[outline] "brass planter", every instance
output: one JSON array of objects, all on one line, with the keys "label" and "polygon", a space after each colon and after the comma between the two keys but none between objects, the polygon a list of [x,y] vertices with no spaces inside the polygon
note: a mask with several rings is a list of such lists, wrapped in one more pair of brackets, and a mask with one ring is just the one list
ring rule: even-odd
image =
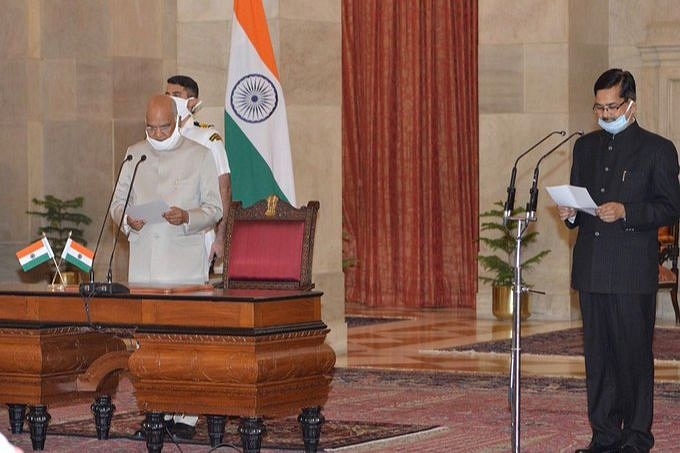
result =
[{"label": "brass planter", "polygon": [[[492,312],[495,317],[500,320],[508,320],[513,318],[513,288],[506,286],[492,286]],[[528,319],[531,315],[529,308],[529,294],[524,292],[520,296],[520,317],[522,321]]]}]

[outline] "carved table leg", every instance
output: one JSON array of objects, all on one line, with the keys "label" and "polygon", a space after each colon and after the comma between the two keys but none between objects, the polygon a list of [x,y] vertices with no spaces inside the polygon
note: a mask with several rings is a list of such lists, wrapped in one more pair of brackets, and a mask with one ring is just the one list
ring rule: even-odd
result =
[{"label": "carved table leg", "polygon": [[243,453],[260,453],[262,438],[266,431],[262,418],[242,417],[239,424],[238,431],[241,436],[243,449]]},{"label": "carved table leg", "polygon": [[221,444],[223,440],[225,427],[227,422],[227,416],[211,415],[206,416],[211,448],[212,447],[216,447]]},{"label": "carved table leg", "polygon": [[105,440],[109,438],[109,433],[113,414],[116,408],[114,404],[111,401],[111,396],[107,395],[101,395],[95,399],[95,401],[91,406],[91,411],[94,415],[97,435],[98,440]]},{"label": "carved table leg", "polygon": [[163,445],[164,431],[165,429],[164,414],[155,412],[151,413],[147,413],[144,422],[142,423],[142,427],[145,434],[147,449],[148,453],[160,453],[162,449]]},{"label": "carved table leg", "polygon": [[18,434],[23,433],[23,426],[26,413],[26,405],[20,404],[7,404],[8,408],[11,431],[12,434]]},{"label": "carved table leg", "polygon": [[30,436],[33,450],[43,450],[45,444],[47,429],[51,416],[47,411],[47,407],[44,405],[40,405],[32,407],[26,418],[30,426]]},{"label": "carved table leg", "polygon": [[325,417],[321,413],[321,407],[317,406],[316,407],[304,408],[298,417],[298,421],[301,425],[305,449],[305,453],[316,453],[318,448],[322,426],[325,421]]}]

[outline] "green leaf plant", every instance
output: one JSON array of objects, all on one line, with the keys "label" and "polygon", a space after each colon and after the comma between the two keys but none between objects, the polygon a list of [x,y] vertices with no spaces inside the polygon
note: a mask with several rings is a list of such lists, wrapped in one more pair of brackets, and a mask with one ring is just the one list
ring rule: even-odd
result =
[{"label": "green leaf plant", "polygon": [[[480,241],[491,254],[480,254],[477,259],[489,276],[479,276],[481,282],[495,286],[514,286],[514,275],[517,221],[509,220],[506,228],[503,223],[504,205],[503,201],[497,201],[492,209],[480,214],[481,221],[481,232],[486,234],[480,235]],[[527,253],[526,247],[536,241],[539,233],[531,230],[531,224],[522,238],[521,263],[522,275],[540,262],[551,250],[544,250],[531,255]],[[510,217],[514,217],[524,214],[525,210],[521,208],[516,208]],[[532,287],[525,282],[523,277],[522,286]]]}]

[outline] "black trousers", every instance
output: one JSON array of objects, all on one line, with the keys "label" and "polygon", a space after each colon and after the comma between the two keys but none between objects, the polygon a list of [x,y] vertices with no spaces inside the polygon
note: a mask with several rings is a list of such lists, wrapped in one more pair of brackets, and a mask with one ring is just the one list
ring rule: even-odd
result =
[{"label": "black trousers", "polygon": [[651,427],[653,418],[654,368],[652,346],[656,312],[656,294],[600,294],[580,292],[580,300],[584,331],[584,345],[588,407],[588,414],[593,433],[593,443],[605,446],[614,444],[635,446],[644,451],[651,449],[654,443]]}]

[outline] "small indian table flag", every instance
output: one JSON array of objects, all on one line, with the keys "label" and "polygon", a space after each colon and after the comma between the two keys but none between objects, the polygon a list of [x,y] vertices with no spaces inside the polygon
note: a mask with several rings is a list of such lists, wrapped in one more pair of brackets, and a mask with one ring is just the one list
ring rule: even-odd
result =
[{"label": "small indian table flag", "polygon": [[32,244],[16,253],[16,255],[21,265],[24,272],[26,272],[49,260],[54,258],[54,253],[47,238],[43,237],[42,239],[33,243]]},{"label": "small indian table flag", "polygon": [[84,272],[89,272],[92,267],[94,252],[86,247],[73,240],[69,237],[61,254],[61,259],[64,260]]}]

